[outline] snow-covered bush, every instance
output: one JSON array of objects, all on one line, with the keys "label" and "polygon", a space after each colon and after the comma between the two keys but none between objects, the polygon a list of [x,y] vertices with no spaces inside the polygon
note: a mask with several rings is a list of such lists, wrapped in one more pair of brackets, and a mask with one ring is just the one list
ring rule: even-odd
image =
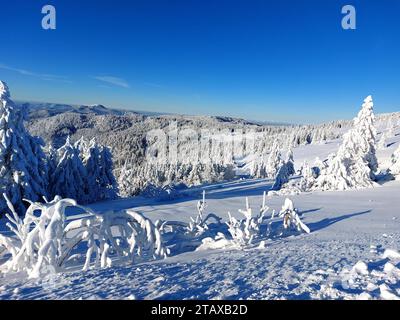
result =
[{"label": "snow-covered bush", "polygon": [[195,236],[199,236],[205,232],[208,228],[207,224],[204,221],[203,217],[204,211],[207,206],[205,199],[205,190],[203,190],[202,196],[202,200],[197,201],[197,211],[198,213],[195,218],[190,217],[191,221],[188,226],[187,229],[187,233]]},{"label": "snow-covered bush", "polygon": [[[83,271],[92,266],[109,267],[113,262],[120,263],[132,261],[137,257],[144,259],[165,258],[168,250],[163,245],[160,231],[151,221],[133,210],[113,211],[98,214],[88,209],[77,205],[76,201],[72,199],[63,199],[57,196],[49,203],[31,203],[23,220],[19,217],[10,201],[5,197],[13,215],[7,214],[9,221],[8,226],[15,236],[0,236],[0,253],[9,259],[0,268],[1,272],[10,272],[25,271],[29,277],[37,277],[51,270],[56,272],[64,270],[73,263],[73,259],[80,257],[84,258]],[[66,216],[66,211],[69,206],[82,210],[86,213],[77,217]]]},{"label": "snow-covered bush", "polygon": [[[0,194],[5,193],[21,215],[24,213],[26,208],[22,200],[25,198],[34,201],[42,200],[42,196],[47,196],[47,170],[45,156],[42,150],[43,141],[36,137],[32,137],[24,127],[25,109],[17,107],[10,98],[10,93],[7,86],[4,82],[0,81]],[[0,208],[1,212],[8,210],[8,206],[1,196],[0,203]]]},{"label": "snow-covered bush", "polygon": [[240,221],[228,213],[229,219],[226,223],[230,237],[226,237],[221,231],[213,238],[211,237],[203,238],[201,244],[196,250],[217,249],[228,248],[241,249],[252,245],[255,239],[261,240],[260,244],[260,248],[265,247],[265,240],[279,237],[285,234],[283,231],[288,232],[293,231],[310,233],[310,229],[301,221],[297,211],[294,207],[292,200],[286,199],[278,216],[274,209],[268,218],[266,214],[269,208],[266,204],[266,192],[264,192],[263,198],[263,202],[257,215],[253,217],[253,212],[246,197],[246,210],[238,210],[246,217]]},{"label": "snow-covered bush", "polygon": [[317,177],[319,172],[320,174],[320,170],[318,173],[313,168],[309,166],[309,164],[305,161],[302,168],[302,173],[301,171],[302,176],[299,183],[299,187],[301,191],[309,191],[314,184]]},{"label": "snow-covered bush", "polygon": [[159,220],[155,223],[161,233],[166,244],[170,248],[172,253],[180,253],[184,251],[193,250],[199,246],[203,239],[218,234],[222,225],[221,221],[222,219],[213,213],[209,213],[205,216],[205,210],[207,206],[205,195],[205,191],[203,191],[202,200],[197,201],[197,213],[196,217],[190,217],[190,222],[188,223],[180,221],[163,221]]},{"label": "snow-covered bush", "polygon": [[[317,175],[315,168],[311,168],[307,162],[305,161],[302,166],[300,172],[301,177],[295,179],[289,180],[289,177],[287,175],[284,180],[280,178],[280,174],[278,174],[276,181],[271,191],[268,192],[268,195],[272,196],[275,195],[286,195],[286,196],[299,194],[303,192],[307,192],[310,191],[315,182]],[[285,183],[278,184],[279,181],[283,181]]]},{"label": "snow-covered bush", "polygon": [[293,202],[288,198],[286,198],[281,210],[279,213],[279,218],[280,216],[283,220],[283,226],[285,230],[296,230],[300,232],[302,231],[308,233],[310,233],[310,229],[301,221],[297,211],[298,210],[294,208]]},{"label": "snow-covered bush", "polygon": [[227,224],[229,232],[234,242],[239,246],[243,246],[251,244],[255,236],[259,235],[260,231],[260,227],[263,222],[264,217],[265,213],[270,209],[266,204],[266,194],[264,191],[263,199],[263,203],[261,207],[257,216],[253,217],[253,213],[252,209],[249,204],[248,198],[246,197],[246,210],[239,209],[239,212],[245,216],[245,219],[241,220],[234,218],[228,211],[229,221],[225,223]]}]

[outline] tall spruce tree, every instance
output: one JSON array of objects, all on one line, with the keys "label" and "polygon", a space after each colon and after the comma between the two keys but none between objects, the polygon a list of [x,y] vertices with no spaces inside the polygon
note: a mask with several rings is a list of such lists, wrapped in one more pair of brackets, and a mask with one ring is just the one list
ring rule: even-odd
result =
[{"label": "tall spruce tree", "polygon": [[323,170],[318,178],[314,187],[315,189],[330,190],[338,190],[353,189],[371,187],[375,185],[373,181],[377,167],[377,161],[375,152],[376,134],[376,130],[374,126],[374,118],[372,97],[368,96],[364,101],[362,108],[358,115],[354,120],[352,129],[344,135],[342,143],[337,153],[331,160],[327,168]]},{"label": "tall spruce tree", "polygon": [[[43,196],[47,196],[47,181],[46,162],[44,153],[42,149],[43,141],[39,138],[31,136],[25,128],[23,123],[26,114],[25,110],[17,107],[10,98],[10,93],[6,83],[0,81],[0,195],[5,194],[10,200],[16,209],[21,214],[25,212],[25,206],[22,199],[27,199],[33,201],[41,201]],[[0,211],[8,209],[4,199],[2,195],[0,198]]]}]

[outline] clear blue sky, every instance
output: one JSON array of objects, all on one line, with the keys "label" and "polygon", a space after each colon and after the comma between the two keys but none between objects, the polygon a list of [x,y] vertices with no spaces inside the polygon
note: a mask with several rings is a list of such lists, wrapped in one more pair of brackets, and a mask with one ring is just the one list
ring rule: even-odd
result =
[{"label": "clear blue sky", "polygon": [[[124,1],[78,0],[59,1],[14,0],[1,2],[0,37],[0,79],[8,82],[14,99],[85,104],[101,103],[108,106],[142,110],[192,114],[207,114],[236,116],[250,119],[295,122],[318,122],[333,119],[350,118],[355,115],[364,97],[370,94],[374,96],[377,112],[398,111],[400,106],[400,0],[365,0],[361,1],[317,0],[242,1],[228,0],[158,0]],[[57,10],[57,31],[41,30],[41,7],[46,4],[54,4]],[[357,30],[342,30],[341,25],[341,7],[346,4],[353,4],[357,11]]]}]

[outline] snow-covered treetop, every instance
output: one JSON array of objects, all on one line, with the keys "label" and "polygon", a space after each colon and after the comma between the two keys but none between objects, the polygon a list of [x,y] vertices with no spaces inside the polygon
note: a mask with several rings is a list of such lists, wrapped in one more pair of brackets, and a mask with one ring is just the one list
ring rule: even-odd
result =
[{"label": "snow-covered treetop", "polygon": [[9,98],[10,96],[9,89],[6,83],[2,81],[0,81],[0,99],[2,99]]},{"label": "snow-covered treetop", "polygon": [[364,104],[368,104],[372,103],[373,105],[373,100],[371,95],[367,96],[364,100]]}]

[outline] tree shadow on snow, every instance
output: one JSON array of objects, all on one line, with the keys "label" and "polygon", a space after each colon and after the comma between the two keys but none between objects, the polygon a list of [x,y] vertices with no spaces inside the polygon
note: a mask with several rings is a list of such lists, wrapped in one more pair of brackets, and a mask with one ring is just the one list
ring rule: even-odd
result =
[{"label": "tree shadow on snow", "polygon": [[330,218],[326,218],[320,221],[312,223],[307,223],[307,226],[310,228],[311,232],[314,232],[328,227],[336,223],[353,217],[358,216],[369,213],[373,210],[365,210],[367,211],[358,212],[350,214],[346,214],[338,217]]},{"label": "tree shadow on snow", "polygon": [[322,206],[321,208],[309,209],[310,210],[299,211],[299,216],[302,216],[304,214],[318,211],[322,209]]}]

